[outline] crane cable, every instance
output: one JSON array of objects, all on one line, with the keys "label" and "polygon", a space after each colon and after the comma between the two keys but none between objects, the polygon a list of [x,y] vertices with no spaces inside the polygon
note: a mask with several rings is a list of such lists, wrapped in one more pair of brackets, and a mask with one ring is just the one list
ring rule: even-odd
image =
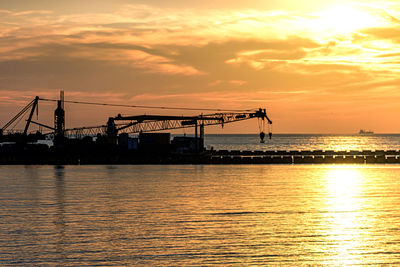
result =
[{"label": "crane cable", "polygon": [[[116,104],[102,103],[96,102],[74,101],[68,100],[64,100],[65,103],[83,104],[92,105],[108,106],[121,107],[139,108],[150,109],[155,109],[176,110],[180,110],[201,111],[216,111],[223,112],[221,111],[235,112],[246,112],[254,110],[254,109],[241,110],[225,109],[220,109],[202,108],[198,108],[176,107],[154,106],[138,105],[134,105]],[[60,101],[55,99],[39,98],[39,100],[46,101],[51,101],[53,102]]]},{"label": "crane cable", "polygon": [[11,131],[13,131],[16,126],[20,123],[23,118],[29,110],[30,109],[26,109],[19,117],[16,122],[13,122],[13,126],[11,127]]},{"label": "crane cable", "polygon": [[258,118],[258,125],[259,129],[260,143],[264,143],[265,131],[265,122],[264,118]]},{"label": "crane cable", "polygon": [[268,131],[269,139],[273,138],[272,137],[272,124],[268,124]]}]

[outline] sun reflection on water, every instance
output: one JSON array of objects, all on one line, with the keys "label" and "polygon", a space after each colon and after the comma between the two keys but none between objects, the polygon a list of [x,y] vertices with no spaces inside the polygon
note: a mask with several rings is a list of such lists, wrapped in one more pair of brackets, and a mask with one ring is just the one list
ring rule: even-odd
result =
[{"label": "sun reflection on water", "polygon": [[[374,136],[360,136],[356,135],[352,136],[350,135],[348,136],[336,136],[324,138],[322,142],[322,146],[329,150],[329,149],[333,150],[338,151],[357,150],[356,151],[368,149],[375,149],[375,147],[371,147],[372,142],[371,139]],[[338,172],[343,174],[344,170],[339,170]]]},{"label": "sun reflection on water", "polygon": [[362,210],[362,199],[360,196],[363,190],[363,180],[362,167],[352,166],[329,166],[325,175],[326,183],[326,214],[325,218],[326,222],[326,232],[329,254],[329,263],[337,264],[341,266],[346,265],[351,265],[362,264],[362,258],[359,256],[363,249],[363,240],[366,236],[365,228],[363,224],[364,220]]},{"label": "sun reflection on water", "polygon": [[327,201],[328,209],[332,211],[356,211],[358,207],[357,199],[356,197],[360,191],[360,185],[363,178],[360,171],[358,167],[346,166],[337,166],[333,165],[328,168],[328,172],[326,176],[326,184],[328,196]]}]

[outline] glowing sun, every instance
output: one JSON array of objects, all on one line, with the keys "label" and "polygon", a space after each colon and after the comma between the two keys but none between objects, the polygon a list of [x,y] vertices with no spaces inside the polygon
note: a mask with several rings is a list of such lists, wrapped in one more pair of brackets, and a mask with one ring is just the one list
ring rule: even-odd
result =
[{"label": "glowing sun", "polygon": [[311,26],[322,31],[328,31],[339,34],[342,33],[348,33],[360,29],[379,26],[381,23],[378,16],[377,16],[370,11],[359,9],[349,6],[336,6],[320,12],[315,13],[316,19],[312,21],[313,25]]}]

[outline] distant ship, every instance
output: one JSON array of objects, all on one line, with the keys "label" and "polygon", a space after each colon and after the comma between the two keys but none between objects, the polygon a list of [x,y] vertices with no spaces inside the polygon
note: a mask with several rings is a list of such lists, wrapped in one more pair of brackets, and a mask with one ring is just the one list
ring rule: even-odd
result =
[{"label": "distant ship", "polygon": [[375,133],[373,131],[369,130],[365,130],[361,129],[358,134],[361,135],[372,135]]}]

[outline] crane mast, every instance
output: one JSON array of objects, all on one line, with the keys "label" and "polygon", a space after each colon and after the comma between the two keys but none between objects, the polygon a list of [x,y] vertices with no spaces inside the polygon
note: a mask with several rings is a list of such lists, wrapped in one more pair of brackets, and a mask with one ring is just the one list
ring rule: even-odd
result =
[{"label": "crane mast", "polygon": [[62,90],[60,93],[60,100],[57,101],[57,108],[54,113],[54,127],[55,137],[55,141],[60,142],[61,142],[64,137],[65,125],[65,120],[64,101],[64,93]]}]

